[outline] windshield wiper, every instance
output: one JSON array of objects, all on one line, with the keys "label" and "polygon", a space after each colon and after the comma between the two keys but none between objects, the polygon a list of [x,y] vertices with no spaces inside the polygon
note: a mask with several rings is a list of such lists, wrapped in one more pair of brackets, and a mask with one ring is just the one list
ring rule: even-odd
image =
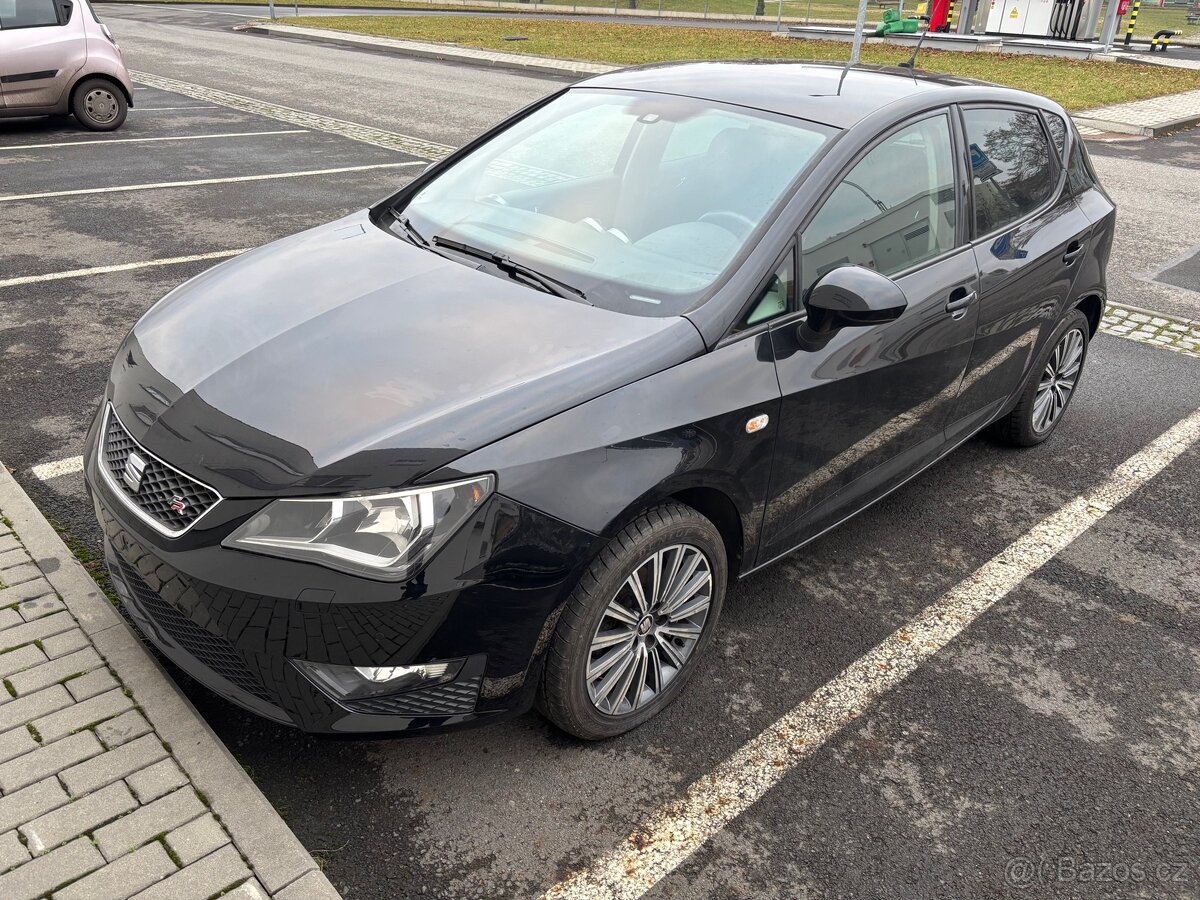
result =
[{"label": "windshield wiper", "polygon": [[522,279],[547,292],[568,299],[576,299],[588,305],[594,305],[587,298],[583,291],[567,283],[540,272],[526,265],[512,260],[509,256],[473,246],[459,241],[434,235],[433,244],[488,262],[512,278]]},{"label": "windshield wiper", "polygon": [[412,243],[423,248],[429,249],[433,249],[428,239],[425,238],[406,216],[402,216],[393,212],[392,214],[395,222],[400,225]]}]

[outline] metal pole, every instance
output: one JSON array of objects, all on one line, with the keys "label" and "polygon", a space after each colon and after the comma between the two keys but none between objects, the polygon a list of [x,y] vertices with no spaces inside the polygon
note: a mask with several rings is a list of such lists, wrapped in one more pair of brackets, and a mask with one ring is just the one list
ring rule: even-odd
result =
[{"label": "metal pole", "polygon": [[1118,21],[1117,11],[1118,9],[1118,0],[1108,0],[1108,6],[1106,10],[1100,40],[1106,51],[1111,50],[1114,42]]},{"label": "metal pole", "polygon": [[974,32],[974,22],[977,11],[977,5],[976,0],[962,0],[963,4],[963,9],[962,14],[958,16],[958,21],[953,29],[951,29],[954,33],[963,34]]},{"label": "metal pole", "polygon": [[783,31],[782,26],[783,0],[779,0],[778,6],[777,21],[777,32]]},{"label": "metal pole", "polygon": [[1134,0],[1131,11],[1126,33],[1124,40],[1124,46],[1128,47],[1131,43],[1140,6],[1141,0]]},{"label": "metal pole", "polygon": [[852,66],[857,64],[859,60],[861,48],[864,38],[864,29],[868,0],[860,0],[856,21],[854,38],[848,66]]},{"label": "metal pole", "polygon": [[276,16],[275,15],[274,0],[268,0],[269,10],[271,20],[275,20]]}]

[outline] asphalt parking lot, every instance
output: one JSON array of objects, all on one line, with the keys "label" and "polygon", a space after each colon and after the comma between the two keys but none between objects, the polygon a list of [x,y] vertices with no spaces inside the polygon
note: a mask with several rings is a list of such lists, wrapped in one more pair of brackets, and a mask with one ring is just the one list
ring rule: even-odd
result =
[{"label": "asphalt parking lot", "polygon": [[[1200,896],[1200,507],[1196,502],[1200,455],[1195,443],[1159,470],[1145,462],[1148,444],[1194,417],[1200,392],[1200,360],[1100,334],[1067,419],[1049,444],[1018,452],[978,439],[833,534],[733,588],[712,653],[677,704],[633,734],[596,746],[571,741],[532,713],[503,726],[437,737],[386,741],[317,740],[246,715],[179,676],[190,697],[348,898],[459,897],[601,896],[570,875],[621,870],[627,896],[702,898]],[[279,42],[222,33],[202,18],[207,53],[165,64],[191,26],[181,12],[155,46],[152,29],[168,13],[129,14],[131,66],[159,77],[142,80],[127,126],[111,136],[82,132],[68,119],[0,122],[0,456],[46,514],[94,553],[99,542],[74,459],[101,393],[113,351],[135,319],[168,290],[231,254],[363,207],[418,173],[426,157],[362,139],[372,134],[322,122],[307,127],[285,110],[338,115],[328,84],[274,96],[279,73],[238,86],[213,75],[228,51],[228,69],[281,52]],[[404,86],[388,107],[342,111],[344,120],[433,142],[462,141],[396,73],[473,79],[479,92],[508,110],[558,86],[554,80],[407,62],[404,69],[368,56],[378,78],[361,85],[363,96],[383,97],[389,79]],[[1028,552],[1031,529],[1114,480],[1133,492],[1110,510],[1101,504],[1074,541],[1047,540],[1003,591],[976,577],[999,554]],[[1143,234],[1118,239],[1113,300],[1187,311],[1192,293],[1160,286],[1142,296],[1130,274],[1150,265]],[[1194,134],[1147,155],[1197,204]],[[162,78],[273,101],[260,113],[161,87]],[[921,640],[921,612],[953,601],[947,646]],[[333,72],[364,55],[305,46],[296,64]],[[754,743],[790,714],[801,730],[783,755]],[[1125,166],[1131,150],[1095,149],[1102,174]],[[676,805],[697,784],[706,799],[680,819]],[[912,646],[892,659],[871,655],[888,638]],[[623,853],[663,845],[659,864]],[[1155,227],[1154,218],[1133,203],[1139,228]],[[909,676],[888,681],[891,666],[913,666]],[[491,112],[472,112],[472,127],[482,128]]]}]

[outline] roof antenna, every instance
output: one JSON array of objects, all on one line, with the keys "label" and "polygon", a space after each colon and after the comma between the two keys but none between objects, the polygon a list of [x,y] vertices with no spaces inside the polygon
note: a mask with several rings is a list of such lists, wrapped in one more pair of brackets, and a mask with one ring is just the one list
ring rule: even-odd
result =
[{"label": "roof antenna", "polygon": [[929,15],[919,15],[918,19],[925,22],[926,26],[924,30],[920,32],[916,46],[912,55],[906,62],[899,63],[899,67],[911,69],[909,71],[914,73],[915,80],[915,64],[923,42],[924,37],[928,34],[931,21]]}]

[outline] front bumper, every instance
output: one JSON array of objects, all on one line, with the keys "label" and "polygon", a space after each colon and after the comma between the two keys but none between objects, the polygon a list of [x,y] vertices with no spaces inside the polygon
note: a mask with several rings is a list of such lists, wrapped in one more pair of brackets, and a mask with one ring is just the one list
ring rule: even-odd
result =
[{"label": "front bumper", "polygon": [[[312,732],[361,733],[430,731],[485,722],[526,711],[533,702],[542,656],[562,606],[596,537],[499,495],[493,495],[415,578],[403,584],[376,582],[321,567],[222,547],[220,541],[268,501],[228,502],[181,538],[166,538],[132,515],[98,476],[93,434],[86,450],[85,474],[104,539],[106,560],[120,599],[138,628],[166,657],[212,691],[262,716]],[[289,660],[360,666],[406,665],[459,658],[467,660],[454,682],[367,700],[338,702],[310,682]]]}]

